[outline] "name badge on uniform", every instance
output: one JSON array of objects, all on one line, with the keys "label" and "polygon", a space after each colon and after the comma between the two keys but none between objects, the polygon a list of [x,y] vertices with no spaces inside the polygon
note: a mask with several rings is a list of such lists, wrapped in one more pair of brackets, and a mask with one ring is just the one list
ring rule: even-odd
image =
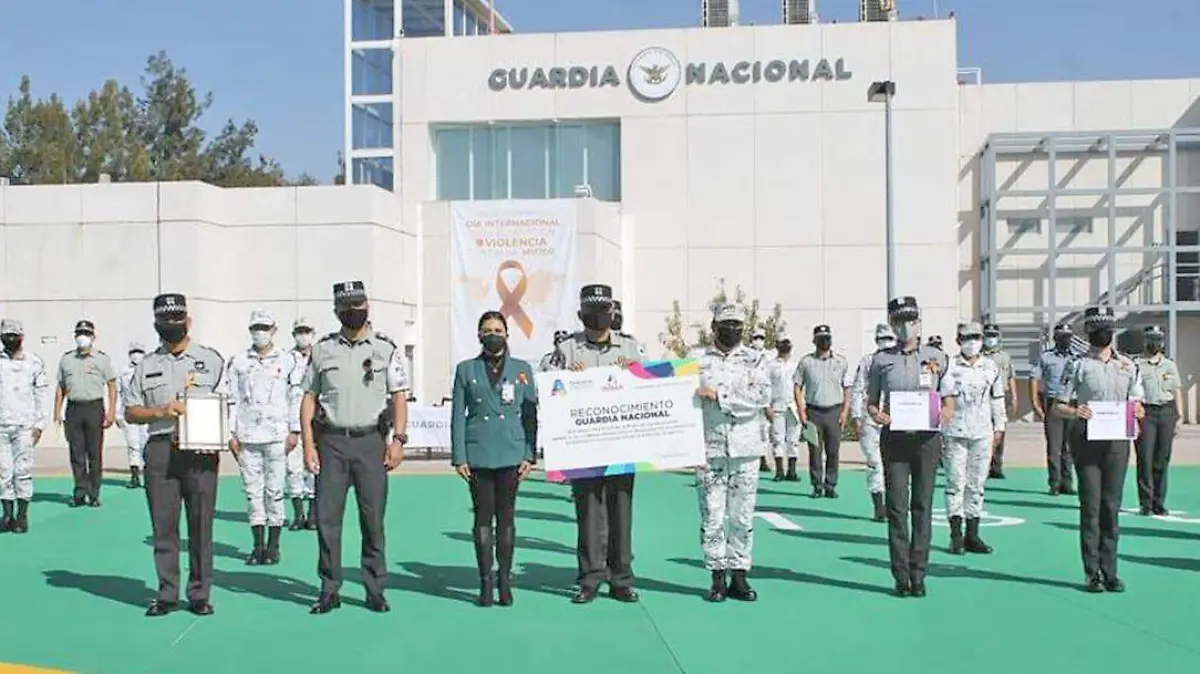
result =
[{"label": "name badge on uniform", "polygon": [[919,376],[919,388],[924,389],[933,389],[933,375],[929,372],[922,372]]},{"label": "name badge on uniform", "polygon": [[511,404],[515,398],[515,387],[513,383],[506,382],[501,385],[501,399],[504,404]]}]

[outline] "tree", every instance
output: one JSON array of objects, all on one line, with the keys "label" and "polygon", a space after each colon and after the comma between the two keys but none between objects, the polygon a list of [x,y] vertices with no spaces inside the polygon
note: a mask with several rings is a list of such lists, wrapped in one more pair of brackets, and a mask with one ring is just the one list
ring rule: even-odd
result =
[{"label": "tree", "polygon": [[[770,314],[762,317],[760,301],[756,298],[747,303],[747,295],[740,286],[736,286],[731,300],[723,277],[717,280],[717,293],[710,299],[708,308],[711,314],[718,306],[730,303],[738,304],[745,307],[747,316],[744,326],[743,341],[748,341],[755,330],[761,328],[766,334],[766,344],[768,348],[774,348],[777,335],[782,334],[787,326],[782,317],[782,306],[778,302],[773,306]],[[659,334],[660,341],[671,353],[680,358],[685,357],[690,350],[698,346],[710,346],[714,341],[708,325],[703,323],[694,323],[689,326],[684,325],[680,302],[676,299],[672,305],[672,311],[666,319],[665,331]],[[695,339],[689,339],[686,333],[687,328],[697,330]]]},{"label": "tree", "polygon": [[111,79],[69,109],[56,94],[43,99],[33,97],[30,78],[22,77],[17,97],[10,97],[0,135],[0,174],[28,184],[96,182],[103,173],[115,182],[158,180],[198,180],[225,187],[316,184],[307,174],[290,181],[275,160],[255,152],[258,128],[253,119],[237,123],[230,118],[212,138],[198,125],[214,101],[211,93],[198,94],[183,68],[175,66],[163,51],[148,58],[138,95]]}]

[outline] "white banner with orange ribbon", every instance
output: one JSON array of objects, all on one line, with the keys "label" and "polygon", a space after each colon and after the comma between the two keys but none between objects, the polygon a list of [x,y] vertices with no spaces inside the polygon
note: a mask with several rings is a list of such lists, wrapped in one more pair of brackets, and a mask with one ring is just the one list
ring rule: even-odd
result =
[{"label": "white banner with orange ribbon", "polygon": [[555,200],[468,201],[450,203],[451,293],[451,338],[453,363],[478,355],[477,322],[483,311],[499,310],[508,321],[510,354],[534,365],[553,347],[553,334],[558,329],[576,330],[578,302],[577,255],[577,199]]}]

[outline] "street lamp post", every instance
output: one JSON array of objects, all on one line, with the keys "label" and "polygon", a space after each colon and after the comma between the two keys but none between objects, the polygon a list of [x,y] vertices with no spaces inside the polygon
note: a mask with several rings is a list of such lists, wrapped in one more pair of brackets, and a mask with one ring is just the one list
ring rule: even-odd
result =
[{"label": "street lamp post", "polygon": [[895,246],[892,133],[893,126],[892,117],[892,101],[896,92],[895,82],[890,81],[876,81],[868,87],[868,101],[873,102],[882,102],[884,106],[885,128],[884,153],[885,157],[885,229],[887,302],[896,296]]}]

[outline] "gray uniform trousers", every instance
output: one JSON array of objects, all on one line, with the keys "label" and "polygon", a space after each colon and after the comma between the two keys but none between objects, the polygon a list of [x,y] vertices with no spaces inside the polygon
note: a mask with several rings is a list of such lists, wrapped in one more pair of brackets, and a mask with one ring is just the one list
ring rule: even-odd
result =
[{"label": "gray uniform trousers", "polygon": [[577,551],[578,573],[577,581],[581,589],[594,589],[607,580],[612,588],[631,588],[633,584],[631,537],[632,498],[635,475],[629,474],[574,480],[572,484],[578,527]]},{"label": "gray uniform trousers", "polygon": [[815,489],[835,489],[838,481],[839,458],[842,429],[840,422],[841,405],[822,407],[807,405],[806,410],[808,421],[816,426],[820,431],[817,445],[809,445],[809,469],[811,485]]},{"label": "gray uniform trousers", "polygon": [[1178,411],[1173,401],[1165,404],[1145,404],[1145,417],[1141,421],[1139,438],[1135,441],[1139,506],[1143,508],[1160,509],[1164,508],[1167,486],[1167,475],[1178,418]]},{"label": "gray uniform trousers", "polygon": [[1072,428],[1075,466],[1078,480],[1081,555],[1086,576],[1090,579],[1100,573],[1110,580],[1117,579],[1118,520],[1130,451],[1130,441],[1087,441],[1086,436],[1086,423],[1075,423]]},{"label": "gray uniform trousers", "polygon": [[[938,432],[893,432],[884,427],[881,433],[880,445],[883,464],[888,530],[889,555],[894,579],[898,582],[919,582],[925,579],[930,549],[932,521],[932,504],[936,473],[941,450],[941,438]],[[911,540],[908,519],[911,511]]]},{"label": "gray uniform trousers", "polygon": [[384,520],[388,491],[388,474],[385,464],[386,444],[382,435],[373,430],[364,435],[353,437],[318,430],[316,442],[321,469],[315,478],[315,499],[319,548],[318,573],[321,580],[321,594],[325,596],[337,593],[341,585],[342,528],[349,487],[354,486],[362,538],[361,555],[362,580],[369,597],[383,597],[387,573]]},{"label": "gray uniform trousers", "polygon": [[1052,398],[1043,398],[1043,407],[1045,414],[1043,421],[1046,443],[1048,478],[1048,483],[1051,489],[1072,486],[1072,455],[1075,439],[1074,427],[1084,425],[1078,423],[1072,418],[1062,416],[1052,411],[1057,402]]},{"label": "gray uniform trousers", "polygon": [[169,433],[149,436],[145,452],[145,488],[152,528],[155,564],[159,583],[157,599],[173,603],[179,599],[180,504],[186,509],[189,562],[188,601],[209,601],[213,575],[213,525],[215,517],[218,480],[219,454],[202,454],[174,449]]},{"label": "gray uniform trousers", "polygon": [[65,407],[64,424],[64,433],[68,442],[70,463],[74,480],[74,498],[99,498],[102,475],[102,461],[103,421],[105,409],[103,400],[68,402]]}]

